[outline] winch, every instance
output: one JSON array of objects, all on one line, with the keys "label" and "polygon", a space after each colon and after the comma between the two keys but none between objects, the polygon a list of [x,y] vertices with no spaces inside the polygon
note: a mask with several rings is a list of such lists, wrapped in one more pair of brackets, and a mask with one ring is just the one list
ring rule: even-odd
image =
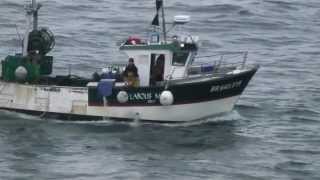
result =
[{"label": "winch", "polygon": [[55,39],[53,34],[49,29],[45,28],[41,28],[40,30],[34,30],[31,32],[29,33],[28,50],[27,48],[28,53],[32,53],[38,51],[38,52],[40,55],[44,55],[50,52],[54,47],[55,43]]},{"label": "winch", "polygon": [[[45,28],[38,28],[38,10],[42,7],[34,2],[32,6],[28,7],[28,11],[27,15],[30,19],[33,17],[33,30],[27,29],[26,34],[23,41],[23,51],[21,54],[17,54],[13,56],[7,56],[2,62],[2,76],[5,81],[25,83],[26,82],[31,83],[35,83],[39,80],[41,76],[45,75],[49,75],[52,73],[52,69],[53,57],[45,55],[48,53],[54,48],[55,43],[55,39],[53,33],[49,29]],[[29,23],[29,28],[31,24],[31,20]]]}]

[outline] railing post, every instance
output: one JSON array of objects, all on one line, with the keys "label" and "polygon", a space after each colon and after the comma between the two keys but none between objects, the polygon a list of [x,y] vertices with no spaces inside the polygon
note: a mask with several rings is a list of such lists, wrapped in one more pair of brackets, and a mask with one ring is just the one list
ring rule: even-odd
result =
[{"label": "railing post", "polygon": [[248,51],[247,51],[245,52],[244,53],[243,62],[242,63],[242,67],[240,68],[244,69],[248,56]]},{"label": "railing post", "polygon": [[175,69],[176,68],[173,68],[170,74],[170,75],[167,76],[165,85],[165,89],[166,91],[169,87],[169,84],[173,77],[172,77],[174,73]]},{"label": "railing post", "polygon": [[71,74],[72,68],[70,63],[68,66],[68,75],[71,76]]},{"label": "railing post", "polygon": [[223,61],[224,57],[224,55],[221,55],[219,62],[217,66],[218,66],[217,68],[217,72],[221,67],[221,65]]},{"label": "railing post", "polygon": [[217,61],[214,61],[213,65],[214,69],[213,67],[213,73],[212,74],[217,72],[218,70],[218,66],[217,68],[218,64],[217,66]]}]

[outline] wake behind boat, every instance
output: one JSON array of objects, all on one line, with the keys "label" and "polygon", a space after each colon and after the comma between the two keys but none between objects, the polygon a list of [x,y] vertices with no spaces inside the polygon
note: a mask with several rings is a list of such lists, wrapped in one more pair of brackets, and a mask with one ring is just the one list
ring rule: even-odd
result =
[{"label": "wake behind boat", "polygon": [[[198,37],[189,35],[179,31],[175,34],[171,35],[166,26],[163,0],[156,0],[156,14],[151,24],[152,29],[146,39],[135,37],[129,37],[120,46],[120,50],[127,55],[131,65],[123,66],[118,63],[108,64],[103,70],[103,74],[96,73],[91,77],[86,78],[75,76],[70,74],[66,75],[52,76],[53,57],[47,55],[53,48],[55,44],[55,39],[53,34],[48,28],[38,28],[38,12],[41,6],[34,0],[32,0],[32,4],[27,8],[28,25],[23,42],[23,53],[7,57],[1,62],[2,70],[0,84],[0,108],[15,111],[31,114],[70,120],[90,119],[99,120],[107,118],[126,120],[136,119],[161,122],[170,122],[191,121],[231,111],[242,93],[258,69],[258,65],[247,65],[247,52],[220,54],[220,60],[203,63],[197,61],[199,44]],[[182,26],[190,21],[190,16],[175,16],[171,29]],[[225,57],[239,55],[237,62],[227,63]]]}]

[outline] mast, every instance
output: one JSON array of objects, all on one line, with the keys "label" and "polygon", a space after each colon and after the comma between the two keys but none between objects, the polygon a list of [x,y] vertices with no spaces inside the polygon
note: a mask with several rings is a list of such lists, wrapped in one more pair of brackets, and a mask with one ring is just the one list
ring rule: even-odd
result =
[{"label": "mast", "polygon": [[162,26],[164,27],[162,27],[164,39],[165,45],[167,42],[166,27],[165,15],[164,10],[164,5],[163,0],[161,0],[162,2]]},{"label": "mast", "polygon": [[163,0],[156,0],[156,14],[151,24],[154,26],[154,30],[155,30],[157,29],[155,28],[160,26],[159,20],[159,16],[160,10],[161,8],[162,20],[162,26],[163,40],[165,44],[167,43],[166,26],[165,15],[164,11]]},{"label": "mast", "polygon": [[37,30],[38,28],[38,11],[40,8],[37,3],[36,0],[32,0],[32,6],[33,22],[33,30]]},{"label": "mast", "polygon": [[[31,5],[27,6],[26,9],[27,27],[24,37],[23,44],[23,53],[22,51],[23,56],[27,56],[28,54],[27,49],[28,51],[29,35],[30,31],[33,30],[37,30],[38,28],[38,12],[41,6],[35,1],[37,0],[32,0]],[[32,19],[33,17],[33,21]]]}]

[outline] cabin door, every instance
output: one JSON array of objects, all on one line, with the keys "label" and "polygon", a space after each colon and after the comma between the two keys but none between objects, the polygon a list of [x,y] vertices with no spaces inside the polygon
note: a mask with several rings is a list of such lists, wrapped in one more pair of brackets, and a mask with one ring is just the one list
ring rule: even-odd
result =
[{"label": "cabin door", "polygon": [[165,54],[151,54],[150,74],[150,84],[155,86],[156,82],[162,81],[164,80],[164,76],[165,60]]}]

